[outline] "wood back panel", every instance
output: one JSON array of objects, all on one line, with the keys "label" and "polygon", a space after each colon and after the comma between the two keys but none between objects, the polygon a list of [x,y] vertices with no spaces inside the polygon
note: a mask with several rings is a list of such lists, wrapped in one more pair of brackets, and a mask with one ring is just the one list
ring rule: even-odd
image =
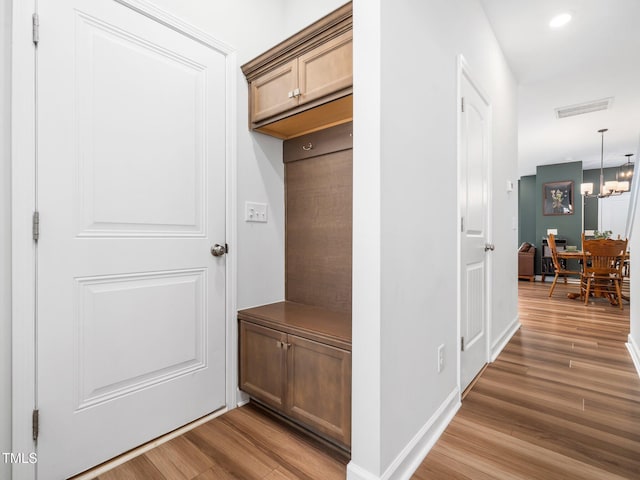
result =
[{"label": "wood back panel", "polygon": [[[287,141],[284,146],[286,204],[285,251],[285,292],[286,300],[325,308],[332,311],[351,312],[352,236],[352,171],[351,124],[346,124]],[[302,146],[308,147],[310,142],[314,147],[306,151]]]}]

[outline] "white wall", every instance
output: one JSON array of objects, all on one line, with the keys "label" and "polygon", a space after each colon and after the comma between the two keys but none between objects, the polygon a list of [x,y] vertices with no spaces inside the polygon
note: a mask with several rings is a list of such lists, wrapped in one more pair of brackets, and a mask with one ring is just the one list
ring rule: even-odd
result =
[{"label": "white wall", "polygon": [[309,25],[341,6],[347,3],[347,0],[284,0],[285,4],[285,14],[284,18],[287,35],[291,35]]},{"label": "white wall", "polygon": [[[354,99],[353,210],[352,341],[352,458],[348,472],[348,479],[367,478],[367,472],[377,478],[380,473],[381,429],[381,267],[381,187],[381,77],[381,0],[354,0],[354,49],[353,53]],[[394,257],[396,252],[393,250],[385,253]],[[363,470],[359,477],[353,470]]]},{"label": "white wall", "polygon": [[[11,288],[11,244],[10,226],[11,218],[10,135],[10,57],[11,35],[11,0],[3,0],[0,4],[0,122],[0,452],[11,452]],[[10,465],[3,462],[0,457],[0,479],[10,479]]]},{"label": "white wall", "polygon": [[[517,233],[514,227],[517,209],[517,193],[506,194],[506,179],[516,180],[517,142],[516,84],[477,0],[436,1],[382,0],[372,3],[368,0],[354,0],[355,41],[354,184],[354,276],[353,429],[354,447],[348,478],[376,478],[390,474],[438,410],[457,387],[457,245],[457,54],[464,54],[473,74],[491,98],[493,113],[493,224],[494,262],[492,343],[517,319],[516,261]],[[444,343],[446,351],[445,370],[437,374],[437,347]],[[360,410],[361,404],[368,401],[380,406]],[[381,64],[377,70],[365,58]],[[379,368],[379,378],[367,370]],[[373,379],[368,385],[362,376]],[[356,254],[366,250],[367,256]]]},{"label": "white wall", "polygon": [[[640,376],[640,304],[637,300],[640,296],[640,281],[637,276],[631,276],[630,281],[630,297],[636,299],[629,304],[630,312],[630,327],[629,344],[632,351],[632,355],[635,355],[635,364]],[[640,252],[640,205],[637,205],[633,221],[633,230],[630,235],[629,246],[631,254],[636,258]]]}]

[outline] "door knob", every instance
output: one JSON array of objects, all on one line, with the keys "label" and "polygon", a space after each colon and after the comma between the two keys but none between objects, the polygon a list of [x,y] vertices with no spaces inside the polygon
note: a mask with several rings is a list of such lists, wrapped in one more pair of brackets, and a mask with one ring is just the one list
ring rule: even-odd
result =
[{"label": "door knob", "polygon": [[222,256],[227,253],[227,247],[219,244],[215,244],[211,249],[211,254],[216,257]]},{"label": "door knob", "polygon": [[495,248],[494,244],[488,243],[486,243],[484,249],[485,253],[487,251],[493,251]]}]

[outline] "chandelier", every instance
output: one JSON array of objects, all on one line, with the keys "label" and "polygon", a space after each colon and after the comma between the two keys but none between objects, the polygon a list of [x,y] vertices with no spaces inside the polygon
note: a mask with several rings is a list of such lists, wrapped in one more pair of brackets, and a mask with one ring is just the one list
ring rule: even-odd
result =
[{"label": "chandelier", "polygon": [[619,171],[616,177],[622,181],[629,181],[633,175],[634,171],[634,165],[631,161],[631,157],[635,154],[629,153],[624,155],[627,157],[627,162],[619,167]]},{"label": "chandelier", "polygon": [[619,195],[630,190],[630,184],[628,180],[622,180],[604,181],[603,152],[604,154],[604,133],[608,131],[608,129],[602,129],[597,131],[601,134],[601,161],[600,172],[599,193],[595,194],[593,192],[593,183],[582,183],[580,189],[582,195],[586,198],[591,198],[595,197],[600,198],[606,198],[612,196]]}]

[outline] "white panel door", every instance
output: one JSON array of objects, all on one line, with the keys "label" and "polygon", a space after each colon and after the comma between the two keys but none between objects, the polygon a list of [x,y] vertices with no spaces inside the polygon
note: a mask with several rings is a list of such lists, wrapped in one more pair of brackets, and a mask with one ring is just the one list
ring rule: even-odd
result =
[{"label": "white panel door", "polygon": [[460,196],[462,222],[461,245],[461,286],[461,332],[463,347],[461,354],[461,389],[465,389],[480,371],[487,361],[487,254],[485,250],[488,240],[488,178],[489,132],[489,105],[463,72],[461,80],[461,90],[464,108],[461,114],[460,169],[461,173]]},{"label": "white panel door", "polygon": [[38,137],[37,198],[42,232],[37,245],[37,405],[40,411],[37,470],[39,480],[66,478],[225,406],[225,257],[209,254],[213,243],[225,244],[226,55],[112,0],[58,0],[38,3],[41,27],[38,49]]}]

